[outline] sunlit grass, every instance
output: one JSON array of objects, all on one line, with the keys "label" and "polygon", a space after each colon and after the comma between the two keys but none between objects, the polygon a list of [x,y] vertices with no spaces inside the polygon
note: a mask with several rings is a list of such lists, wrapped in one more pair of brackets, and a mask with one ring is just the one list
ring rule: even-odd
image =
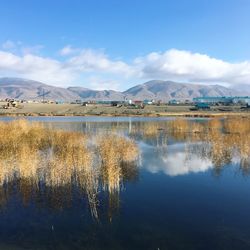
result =
[{"label": "sunlit grass", "polygon": [[136,144],[132,141],[122,136],[112,135],[106,134],[108,135],[100,136],[97,141],[98,147],[102,163],[102,167],[103,185],[111,193],[118,190],[119,192],[122,176],[122,164],[126,163],[130,163],[134,162],[137,158],[139,153]]},{"label": "sunlit grass", "polygon": [[[109,194],[110,200],[113,205],[118,200],[120,190],[126,180],[133,180],[138,173],[136,164],[139,154],[138,146],[133,139],[145,140],[153,145],[161,145],[167,148],[167,143],[172,140],[178,141],[197,142],[204,144],[202,148],[191,153],[199,154],[213,162],[215,172],[220,173],[224,166],[232,162],[234,157],[238,157],[240,161],[240,170],[246,174],[250,172],[250,120],[246,118],[232,118],[228,119],[211,119],[207,121],[180,119],[165,121],[130,124],[127,128],[130,139],[120,134],[127,126],[120,127],[118,123],[112,127],[112,132],[100,135],[91,133],[68,132],[44,127],[41,123],[29,122],[25,120],[18,120],[10,122],[0,122],[0,192],[7,196],[1,189],[17,181],[19,188],[23,195],[24,202],[28,202],[34,191],[39,192],[40,184],[43,183],[47,189],[52,190],[55,206],[60,207],[69,203],[73,185],[77,186],[88,198],[90,210],[94,217],[98,218],[98,193],[102,190],[106,190]],[[6,199],[2,197],[0,203],[5,203]],[[59,190],[65,190],[67,198],[62,198],[66,195]],[[165,143],[159,143],[162,139]]]},{"label": "sunlit grass", "polygon": [[97,218],[98,193],[100,187],[100,183],[105,183],[104,185],[110,193],[114,190],[119,191],[122,180],[121,164],[125,163],[129,163],[133,161],[137,158],[139,152],[137,146],[132,140],[113,134],[108,134],[104,137],[99,137],[95,140],[95,144],[90,142],[91,135],[82,133],[57,130],[46,128],[41,123],[33,123],[23,120],[17,120],[10,122],[0,122],[0,184],[3,185],[18,181],[20,190],[22,191],[24,201],[27,201],[28,196],[32,194],[32,190],[35,189],[42,183],[50,189],[55,190],[59,188],[69,188],[73,185],[77,185],[82,190],[86,193],[92,215]]},{"label": "sunlit grass", "polygon": [[250,119],[248,118],[242,118],[238,117],[240,118],[231,118],[226,120],[224,124],[225,131],[232,134],[233,133],[238,133],[243,134],[248,133],[249,135],[250,131]]},{"label": "sunlit grass", "polygon": [[207,124],[207,128],[210,130],[221,130],[222,128],[222,123],[221,119],[214,118],[214,119],[209,120]]}]

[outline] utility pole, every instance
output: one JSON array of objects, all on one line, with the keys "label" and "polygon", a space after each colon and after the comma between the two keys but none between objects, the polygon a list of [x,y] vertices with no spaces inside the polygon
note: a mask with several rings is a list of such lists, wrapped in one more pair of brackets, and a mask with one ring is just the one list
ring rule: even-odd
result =
[{"label": "utility pole", "polygon": [[47,93],[46,94],[44,89],[42,89],[42,95],[43,101],[41,102],[45,103],[45,96]]},{"label": "utility pole", "polygon": [[45,100],[45,93],[43,88],[43,94],[42,92],[43,100],[43,104]]}]

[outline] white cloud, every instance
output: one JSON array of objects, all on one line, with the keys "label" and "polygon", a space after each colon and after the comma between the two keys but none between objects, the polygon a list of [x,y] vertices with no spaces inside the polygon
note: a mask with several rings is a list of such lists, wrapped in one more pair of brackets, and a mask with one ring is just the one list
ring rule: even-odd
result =
[{"label": "white cloud", "polygon": [[83,49],[79,49],[75,48],[70,45],[65,46],[60,52],[61,55],[66,56],[63,60],[54,59],[35,55],[42,47],[41,45],[23,48],[10,41],[5,41],[7,42],[1,47],[10,48],[14,46],[19,49],[19,53],[9,52],[0,49],[0,74],[3,75],[23,77],[29,78],[51,84],[55,84],[65,86],[79,84],[76,80],[84,82],[91,79],[85,87],[95,87],[96,89],[111,88],[120,88],[122,82],[128,82],[126,88],[131,86],[134,81],[144,81],[152,79],[173,80],[189,82],[233,85],[244,84],[250,85],[250,61],[246,61],[233,63],[210,57],[204,54],[194,53],[188,51],[172,49],[164,52],[153,52],[147,55],[136,58],[130,63],[120,60],[110,58],[103,50]]},{"label": "white cloud", "polygon": [[248,61],[237,63],[230,63],[225,61],[210,57],[204,54],[194,53],[187,51],[173,49],[163,52],[153,52],[143,57],[139,57],[134,60],[135,66],[140,74],[140,77],[145,78],[155,79],[155,78],[194,82],[207,83],[219,83],[236,84],[241,83],[250,84],[250,62]]},{"label": "white cloud", "polygon": [[2,48],[6,50],[12,49],[16,47],[16,45],[13,41],[9,40],[7,40],[2,44]]},{"label": "white cloud", "polygon": [[72,82],[74,78],[74,72],[70,68],[64,67],[63,63],[57,61],[49,58],[40,57],[35,55],[29,54],[22,56],[18,56],[13,54],[9,52],[0,51],[0,74],[6,75],[6,71],[10,76],[18,76],[40,81],[51,84],[58,85],[66,84]]},{"label": "white cloud", "polygon": [[115,80],[111,79],[105,79],[101,77],[95,76],[87,79],[87,80],[89,87],[89,88],[97,90],[119,90],[120,88],[121,87],[119,82]]},{"label": "white cloud", "polygon": [[68,45],[66,46],[59,51],[59,54],[62,56],[67,56],[77,53],[79,50],[80,49],[74,48],[70,45]]},{"label": "white cloud", "polygon": [[2,45],[2,49],[5,51],[7,51],[18,54],[39,54],[40,52],[44,47],[44,46],[40,44],[36,45],[29,46],[24,44],[20,41],[15,41],[15,42],[11,40],[6,40]]},{"label": "white cloud", "polygon": [[98,50],[86,49],[84,49],[77,55],[71,58],[68,62],[69,65],[82,72],[94,71],[110,73],[123,74],[123,76],[128,76],[132,74],[133,72],[133,68],[124,62],[122,61],[109,59],[107,55],[103,52]]},{"label": "white cloud", "polygon": [[43,45],[36,45],[34,46],[28,46],[21,48],[22,53],[25,54],[39,54],[40,52],[44,47]]}]

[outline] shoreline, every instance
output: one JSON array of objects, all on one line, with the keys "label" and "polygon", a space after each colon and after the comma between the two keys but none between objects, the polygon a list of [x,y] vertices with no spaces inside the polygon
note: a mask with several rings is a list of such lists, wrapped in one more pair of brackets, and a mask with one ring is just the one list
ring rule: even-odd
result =
[{"label": "shoreline", "polygon": [[84,117],[88,116],[111,117],[202,117],[206,118],[221,117],[250,116],[250,110],[242,110],[240,106],[211,106],[211,110],[201,110],[193,111],[189,109],[194,106],[188,105],[162,105],[158,106],[154,105],[147,105],[142,109],[138,108],[124,107],[115,107],[104,105],[97,105],[85,106],[74,104],[42,104],[24,104],[22,108],[0,109],[0,116],[19,117],[39,116],[50,117],[65,117],[80,116]]},{"label": "shoreline", "polygon": [[169,112],[150,114],[141,113],[133,114],[109,114],[107,113],[103,114],[99,114],[77,113],[20,113],[22,112],[14,113],[9,113],[5,112],[7,113],[0,113],[0,117],[91,117],[95,116],[102,117],[155,117],[189,117],[206,118],[227,117],[237,117],[235,116],[244,117],[250,117],[250,112],[196,112]]}]

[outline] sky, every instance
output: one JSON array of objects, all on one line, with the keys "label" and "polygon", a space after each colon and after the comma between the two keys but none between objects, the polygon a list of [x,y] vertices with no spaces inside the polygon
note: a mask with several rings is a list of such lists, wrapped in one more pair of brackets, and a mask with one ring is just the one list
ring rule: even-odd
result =
[{"label": "sky", "polygon": [[236,88],[245,85],[250,85],[250,0],[104,0],[21,0],[2,0],[0,4],[0,77],[20,77],[39,81],[56,86],[79,86],[95,89],[108,89],[123,90],[140,83],[155,79],[204,84],[219,84]]}]

